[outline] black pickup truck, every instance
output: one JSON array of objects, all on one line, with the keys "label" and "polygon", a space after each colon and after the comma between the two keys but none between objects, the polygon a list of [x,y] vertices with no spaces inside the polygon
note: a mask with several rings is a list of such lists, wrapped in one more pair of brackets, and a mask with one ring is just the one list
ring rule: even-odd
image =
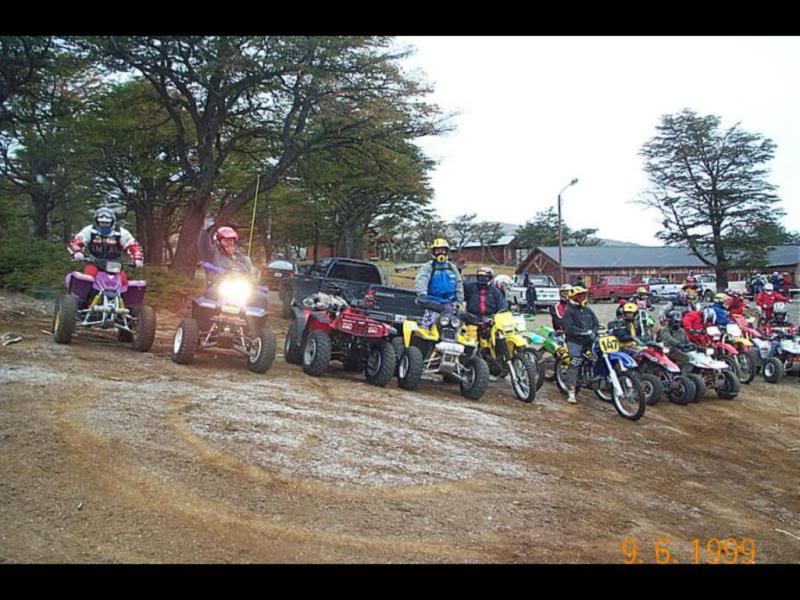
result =
[{"label": "black pickup truck", "polygon": [[386,286],[380,269],[370,262],[340,257],[320,259],[298,275],[283,283],[280,292],[280,296],[283,302],[283,317],[289,319],[292,315],[292,303],[300,304],[304,298],[320,291],[331,291],[338,287],[349,297],[362,299],[369,289],[373,291],[375,301],[368,313],[371,317],[385,322],[398,324],[409,318],[417,319],[423,317],[424,309],[415,303],[416,294],[413,290]]}]

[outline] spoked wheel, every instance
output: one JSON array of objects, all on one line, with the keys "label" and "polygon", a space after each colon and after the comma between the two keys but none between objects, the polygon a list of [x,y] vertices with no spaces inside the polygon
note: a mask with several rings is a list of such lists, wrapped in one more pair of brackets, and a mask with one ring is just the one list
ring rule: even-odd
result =
[{"label": "spoked wheel", "polygon": [[530,353],[524,352],[518,352],[512,360],[512,366],[515,376],[511,378],[512,388],[517,398],[523,402],[529,403],[534,400],[538,382],[539,374],[535,359]]},{"label": "spoked wheel", "polygon": [[635,421],[641,418],[645,411],[647,405],[643,389],[639,377],[633,372],[625,371],[627,372],[617,373],[617,377],[623,394],[619,394],[612,389],[614,405],[619,415],[627,419]]},{"label": "spoked wheel", "polygon": [[752,350],[740,350],[739,354],[736,357],[738,369],[738,375],[740,383],[745,384],[751,383],[756,374],[756,365],[755,352]]}]

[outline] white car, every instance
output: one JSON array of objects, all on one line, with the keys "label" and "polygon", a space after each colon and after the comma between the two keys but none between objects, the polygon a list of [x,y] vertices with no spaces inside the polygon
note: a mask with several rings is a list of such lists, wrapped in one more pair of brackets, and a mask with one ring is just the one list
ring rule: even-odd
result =
[{"label": "white car", "polygon": [[[534,287],[535,294],[534,301],[535,308],[546,307],[552,305],[557,304],[559,300],[559,288],[551,276],[538,274],[536,275],[529,275],[529,281]],[[510,308],[515,309],[528,308],[527,288],[523,285],[524,279],[524,275],[516,275],[514,279],[514,285],[508,287],[506,291],[506,295]]]}]

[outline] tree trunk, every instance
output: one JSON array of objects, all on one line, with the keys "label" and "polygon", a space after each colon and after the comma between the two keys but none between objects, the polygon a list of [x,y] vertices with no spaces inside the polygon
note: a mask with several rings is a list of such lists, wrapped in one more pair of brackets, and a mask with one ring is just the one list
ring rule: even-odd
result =
[{"label": "tree trunk", "polygon": [[206,200],[191,202],[188,208],[183,221],[177,247],[170,269],[174,273],[188,277],[193,277],[196,268],[197,258],[197,241],[202,228],[210,199],[206,195]]},{"label": "tree trunk", "polygon": [[46,194],[36,191],[32,191],[31,195],[33,211],[34,231],[34,237],[41,239],[47,239],[48,233],[48,219],[49,213],[48,202],[49,198]]}]

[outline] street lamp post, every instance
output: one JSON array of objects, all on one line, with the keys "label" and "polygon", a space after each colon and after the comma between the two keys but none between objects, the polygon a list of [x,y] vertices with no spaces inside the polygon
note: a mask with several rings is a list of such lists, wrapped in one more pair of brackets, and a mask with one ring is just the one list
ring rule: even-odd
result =
[{"label": "street lamp post", "polygon": [[560,274],[559,284],[563,286],[564,280],[564,272],[562,256],[563,241],[562,236],[561,200],[561,194],[569,187],[577,183],[579,179],[575,178],[561,190],[558,195],[558,223],[559,245],[559,250],[558,254]]}]

